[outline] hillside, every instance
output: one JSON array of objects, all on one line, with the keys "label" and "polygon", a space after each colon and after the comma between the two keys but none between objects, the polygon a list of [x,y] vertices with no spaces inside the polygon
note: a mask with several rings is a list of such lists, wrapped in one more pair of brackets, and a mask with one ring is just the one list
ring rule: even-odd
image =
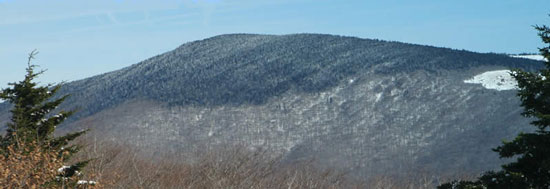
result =
[{"label": "hillside", "polygon": [[[287,161],[315,158],[323,165],[354,171],[363,174],[397,174],[404,171],[419,170],[441,173],[458,172],[476,172],[498,167],[497,155],[489,150],[498,145],[502,139],[509,139],[526,128],[528,121],[520,116],[521,109],[514,90],[493,90],[479,84],[463,82],[485,72],[515,68],[534,70],[542,66],[542,62],[494,54],[487,54],[395,42],[316,34],[273,35],[230,34],[218,36],[185,44],[171,51],[151,58],[126,68],[66,84],[60,93],[72,95],[61,108],[81,110],[64,126],[64,130],[92,129],[106,139],[129,143],[152,152],[167,153],[189,152],[205,146],[211,148],[228,145],[244,145],[253,148],[266,148],[284,154]],[[0,105],[0,118],[5,120],[8,105]]]}]

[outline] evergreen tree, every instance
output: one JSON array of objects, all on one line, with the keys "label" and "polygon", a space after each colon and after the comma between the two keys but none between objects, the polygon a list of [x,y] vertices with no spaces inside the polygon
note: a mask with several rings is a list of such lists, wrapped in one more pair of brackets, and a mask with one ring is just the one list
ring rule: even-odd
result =
[{"label": "evergreen tree", "polygon": [[519,89],[518,94],[521,100],[521,105],[524,109],[522,115],[526,117],[535,119],[531,123],[537,130],[533,133],[520,133],[514,140],[506,142],[493,150],[499,153],[501,158],[518,158],[513,162],[502,166],[502,170],[497,172],[487,172],[476,181],[456,181],[439,186],[439,188],[528,188],[545,189],[550,188],[550,81],[550,27],[544,25],[535,27],[539,32],[538,34],[547,46],[539,49],[541,53],[546,59],[545,63],[546,67],[538,72],[528,72],[520,70],[512,70],[511,75],[517,80]]},{"label": "evergreen tree", "polygon": [[[66,161],[81,148],[77,145],[69,145],[70,142],[85,133],[86,131],[71,133],[57,137],[53,135],[57,125],[61,124],[65,120],[75,112],[73,111],[60,111],[55,109],[69,96],[66,95],[56,99],[52,99],[61,87],[61,84],[53,85],[39,86],[33,80],[45,71],[35,72],[36,65],[32,65],[31,61],[37,53],[34,51],[29,54],[25,77],[23,81],[9,84],[11,88],[2,89],[0,92],[0,98],[8,102],[13,105],[11,112],[11,122],[7,124],[7,131],[4,137],[0,137],[0,154],[6,156],[10,155],[7,150],[8,146],[22,147],[29,144],[36,144],[43,149],[53,151],[59,154],[59,157]],[[79,162],[71,166],[66,167],[59,173],[61,178],[74,176],[81,169],[85,166],[87,162]]]}]

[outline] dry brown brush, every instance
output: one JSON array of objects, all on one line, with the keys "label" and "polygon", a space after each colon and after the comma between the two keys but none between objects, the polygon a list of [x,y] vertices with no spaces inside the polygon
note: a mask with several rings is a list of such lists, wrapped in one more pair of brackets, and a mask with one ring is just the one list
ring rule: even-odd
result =
[{"label": "dry brown brush", "polygon": [[[79,177],[66,179],[78,179],[88,181],[97,181],[96,185],[76,185],[69,188],[286,188],[377,188],[384,189],[411,188],[434,188],[440,182],[434,182],[433,176],[427,173],[417,174],[408,178],[399,178],[381,175],[364,181],[359,180],[339,171],[318,168],[313,161],[304,161],[296,163],[284,163],[280,157],[261,150],[251,150],[239,147],[217,149],[195,154],[195,156],[185,155],[144,158],[140,151],[129,148],[125,145],[117,144],[110,142],[86,142],[80,141],[85,147],[72,161],[76,162],[83,159],[92,159],[84,171],[86,173]],[[0,188],[59,188],[59,185],[48,185],[52,181],[60,179],[58,169],[63,166],[63,161],[59,158],[57,153],[39,148],[34,144],[22,147],[8,146],[8,156],[0,156]],[[63,189],[70,186],[62,186]]]},{"label": "dry brown brush", "polygon": [[107,188],[277,188],[353,188],[398,189],[434,188],[439,183],[449,179],[442,179],[426,172],[411,173],[411,177],[374,176],[367,180],[362,180],[333,169],[320,169],[314,161],[305,161],[294,163],[283,162],[280,156],[274,156],[266,151],[249,149],[240,147],[231,147],[211,149],[199,153],[173,156],[163,156],[156,154],[149,158],[144,158],[142,151],[130,148],[126,145],[109,142],[88,142],[84,144],[86,148],[79,153],[75,160],[84,159],[93,159],[86,168],[86,173],[93,176],[86,179],[96,180]]},{"label": "dry brown brush", "polygon": [[80,174],[75,177],[63,177],[63,170],[68,167],[64,165],[63,156],[56,151],[43,147],[49,145],[38,145],[36,142],[24,143],[19,142],[6,147],[2,154],[0,154],[0,188],[101,188],[102,184],[89,180],[84,180],[85,176]]},{"label": "dry brown brush", "polygon": [[0,188],[37,188],[42,187],[55,180],[57,174],[57,169],[63,166],[63,160],[58,158],[58,154],[54,152],[46,150],[37,146],[35,142],[30,144],[17,146],[15,145],[8,146],[6,152],[7,156],[3,155],[0,155]]},{"label": "dry brown brush", "polygon": [[108,142],[87,142],[86,147],[75,157],[75,161],[82,159],[93,159],[86,168],[86,172],[95,176],[89,179],[96,180],[108,188],[286,188],[365,188],[361,183],[348,178],[345,174],[328,169],[317,169],[310,161],[291,164],[283,163],[280,157],[271,155],[265,151],[252,151],[245,148],[236,147],[207,151],[193,157],[183,155],[179,156],[174,156],[147,158],[143,158],[137,150],[129,148],[125,145],[121,145]]}]

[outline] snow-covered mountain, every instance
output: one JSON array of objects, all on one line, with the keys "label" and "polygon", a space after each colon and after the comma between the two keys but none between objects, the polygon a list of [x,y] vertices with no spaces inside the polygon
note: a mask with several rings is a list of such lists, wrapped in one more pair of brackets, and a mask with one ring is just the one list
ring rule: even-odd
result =
[{"label": "snow-covered mountain", "polygon": [[[311,34],[283,35],[261,35],[234,34],[218,36],[185,44],[172,51],[151,58],[126,68],[66,84],[60,93],[72,95],[61,108],[68,109],[77,108],[81,110],[63,128],[67,130],[90,128],[101,138],[133,144],[149,152],[164,153],[191,152],[198,149],[244,145],[251,148],[261,148],[284,154],[286,161],[314,158],[322,165],[340,168],[362,175],[393,174],[420,170],[438,173],[477,172],[498,167],[501,162],[491,148],[527,129],[529,120],[520,116],[519,101],[515,94],[514,83],[507,75],[507,70],[515,67],[533,71],[541,67],[543,62],[494,54],[485,54],[434,47],[339,36]],[[0,105],[0,120],[6,120],[8,105]]]}]

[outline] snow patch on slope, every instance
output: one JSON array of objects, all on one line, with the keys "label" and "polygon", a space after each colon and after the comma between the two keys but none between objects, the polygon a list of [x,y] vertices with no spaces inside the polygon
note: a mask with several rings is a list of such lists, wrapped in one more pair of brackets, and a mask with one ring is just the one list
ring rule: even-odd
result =
[{"label": "snow patch on slope", "polygon": [[524,58],[533,60],[542,61],[546,61],[546,59],[541,55],[512,55],[512,57],[517,58]]},{"label": "snow patch on slope", "polygon": [[376,97],[375,102],[377,102],[381,99],[382,93],[378,93],[374,96]]},{"label": "snow patch on slope", "polygon": [[510,70],[497,70],[493,71],[490,71],[477,75],[470,79],[464,80],[464,83],[476,84],[480,84],[484,87],[488,89],[492,89],[500,91],[505,90],[513,90],[517,89],[517,82],[510,74]]}]

